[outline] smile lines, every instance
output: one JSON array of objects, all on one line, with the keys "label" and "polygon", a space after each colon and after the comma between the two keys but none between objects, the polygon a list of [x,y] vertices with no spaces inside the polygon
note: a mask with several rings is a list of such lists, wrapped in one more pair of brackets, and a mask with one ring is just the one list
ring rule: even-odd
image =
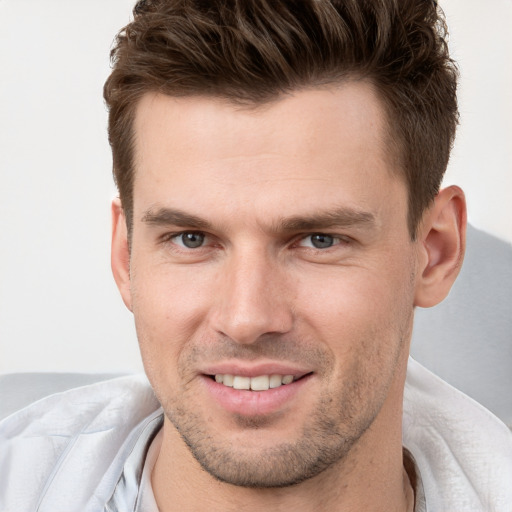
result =
[{"label": "smile lines", "polygon": [[295,379],[293,375],[281,375],[277,374],[269,375],[262,375],[254,377],[250,377],[227,374],[216,374],[214,378],[216,382],[225,386],[240,390],[265,391],[271,389],[279,388],[280,386],[292,383]]}]

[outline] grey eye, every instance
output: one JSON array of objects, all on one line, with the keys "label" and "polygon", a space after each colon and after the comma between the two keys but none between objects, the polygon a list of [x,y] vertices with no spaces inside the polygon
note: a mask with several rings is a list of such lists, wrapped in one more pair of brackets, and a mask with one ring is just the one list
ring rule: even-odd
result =
[{"label": "grey eye", "polygon": [[202,233],[196,232],[186,232],[181,234],[176,237],[176,241],[178,244],[191,249],[197,248],[203,245],[206,236]]},{"label": "grey eye", "polygon": [[336,239],[332,236],[324,234],[314,234],[309,236],[312,246],[318,249],[328,248],[334,245]]}]

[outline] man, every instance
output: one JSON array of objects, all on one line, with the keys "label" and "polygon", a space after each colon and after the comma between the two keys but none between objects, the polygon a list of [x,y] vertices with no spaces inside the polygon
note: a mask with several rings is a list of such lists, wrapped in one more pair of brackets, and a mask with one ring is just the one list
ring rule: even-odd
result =
[{"label": "man", "polygon": [[445,298],[459,271],[464,253],[466,212],[463,193],[457,186],[439,190],[457,124],[456,70],[446,51],[444,24],[434,1],[184,1],[140,1],[134,9],[134,21],[120,33],[113,54],[114,69],[104,88],[110,112],[109,133],[120,198],[113,203],[112,268],[124,302],[133,313],[145,369],[151,388],[139,377],[127,377],[53,395],[6,418],[0,426],[4,451],[1,507],[8,510],[194,511],[198,510],[455,511],[511,510],[512,442],[509,430],[489,413],[408,359],[414,307],[431,307]]}]

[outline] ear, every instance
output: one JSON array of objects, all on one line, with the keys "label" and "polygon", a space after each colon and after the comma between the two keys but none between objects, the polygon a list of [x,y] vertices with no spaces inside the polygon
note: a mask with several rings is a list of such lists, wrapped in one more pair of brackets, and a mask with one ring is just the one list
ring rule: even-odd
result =
[{"label": "ear", "polygon": [[466,239],[466,204],[463,191],[459,187],[451,186],[439,192],[434,201],[433,206],[426,211],[418,231],[418,257],[419,265],[417,277],[415,300],[415,305],[422,307],[431,307],[441,302],[448,294],[461,268],[464,255]]},{"label": "ear", "polygon": [[130,275],[130,256],[126,220],[120,199],[118,197],[112,201],[112,232],[111,255],[111,265],[115,281],[121,294],[123,300],[128,309],[132,311],[131,300]]}]

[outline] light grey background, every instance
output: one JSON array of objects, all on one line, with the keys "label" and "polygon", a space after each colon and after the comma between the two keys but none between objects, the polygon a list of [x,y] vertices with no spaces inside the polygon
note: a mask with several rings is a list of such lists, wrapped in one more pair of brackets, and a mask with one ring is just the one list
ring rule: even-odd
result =
[{"label": "light grey background", "polygon": [[[110,201],[115,192],[111,176],[111,158],[106,136],[106,113],[102,98],[102,85],[109,71],[108,54],[115,32],[129,20],[133,0],[0,0],[0,373],[20,371],[139,371],[141,367],[131,315],[125,310],[110,273]],[[452,55],[460,64],[462,80],[459,94],[462,122],[445,183],[463,186],[468,197],[470,221],[477,226],[512,242],[512,65],[512,0],[443,0],[451,32]]]}]

